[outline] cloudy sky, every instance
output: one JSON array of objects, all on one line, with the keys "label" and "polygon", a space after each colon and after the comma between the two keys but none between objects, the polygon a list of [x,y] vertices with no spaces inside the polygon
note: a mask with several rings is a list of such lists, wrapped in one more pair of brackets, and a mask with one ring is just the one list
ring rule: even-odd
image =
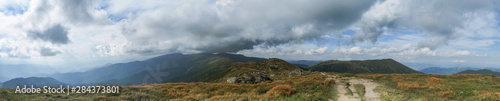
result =
[{"label": "cloudy sky", "polygon": [[266,58],[275,57],[290,60],[356,60],[390,58],[403,62],[440,64],[476,65],[494,67],[500,67],[500,1],[496,0],[355,0],[33,0],[0,0],[0,64],[35,64],[78,69],[92,67],[112,63],[140,60],[160,55],[172,53],[228,52]]}]

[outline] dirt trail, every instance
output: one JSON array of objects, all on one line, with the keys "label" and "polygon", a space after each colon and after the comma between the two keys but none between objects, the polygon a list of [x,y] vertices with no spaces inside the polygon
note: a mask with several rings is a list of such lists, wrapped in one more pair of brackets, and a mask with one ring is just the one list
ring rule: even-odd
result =
[{"label": "dirt trail", "polygon": [[[327,75],[328,77],[329,78],[331,78],[335,80],[335,84],[334,87],[336,88],[337,92],[337,97],[338,95],[337,101],[360,101],[363,99],[366,101],[380,101],[380,93],[372,91],[377,87],[382,85],[376,83],[371,80],[358,78],[345,77],[341,77],[339,78],[333,75]],[[356,90],[353,85],[355,84],[361,84],[365,86],[365,94],[363,95],[359,95],[356,93]],[[352,95],[346,94],[350,89],[353,93]],[[326,75],[323,73],[320,74]],[[333,101],[331,98],[330,101]],[[349,84],[346,83],[349,82]]]},{"label": "dirt trail", "polygon": [[372,80],[365,79],[361,79],[357,78],[358,79],[350,79],[349,82],[353,84],[363,84],[365,87],[365,94],[363,96],[366,101],[380,101],[380,97],[379,99],[380,93],[376,92],[374,92],[374,89],[379,86],[380,86],[382,85],[372,82]]},{"label": "dirt trail", "polygon": [[361,101],[360,97],[359,99],[359,94],[358,97],[354,96],[358,94],[353,93],[353,95],[346,95],[347,92],[348,94],[348,90],[351,90],[347,87],[348,86],[342,83],[340,83],[340,80],[335,80],[336,84],[335,85],[337,92],[338,90],[337,94],[338,98],[337,101]]}]

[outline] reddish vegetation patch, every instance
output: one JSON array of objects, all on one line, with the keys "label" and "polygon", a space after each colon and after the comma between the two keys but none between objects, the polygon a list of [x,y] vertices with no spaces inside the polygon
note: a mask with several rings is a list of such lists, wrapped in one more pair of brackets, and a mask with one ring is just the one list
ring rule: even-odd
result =
[{"label": "reddish vegetation patch", "polygon": [[[246,84],[210,83],[195,82],[191,83],[172,83],[160,84],[164,86],[161,88],[157,88],[158,90],[162,90],[165,94],[166,99],[173,100],[242,100],[263,99],[282,100],[286,100],[286,98],[291,98],[292,96],[296,96],[300,98],[306,98],[321,97],[330,98],[328,94],[330,86],[323,82],[328,82],[323,75],[319,74],[308,74],[308,75],[288,77],[276,78],[275,77],[275,81],[255,84]],[[311,96],[313,95],[319,95],[317,96]]]},{"label": "reddish vegetation patch", "polygon": [[274,87],[266,93],[269,96],[279,96],[281,95],[290,96],[290,95],[295,93],[295,89],[293,88],[291,87],[293,86],[287,85],[278,85]]},{"label": "reddish vegetation patch", "polygon": [[335,83],[333,79],[331,78],[326,78],[323,83],[326,85],[330,84],[334,84]]},{"label": "reddish vegetation patch", "polygon": [[421,86],[417,84],[419,83],[398,83],[397,87],[403,89],[410,90],[408,89],[413,89],[426,88],[426,86]]}]

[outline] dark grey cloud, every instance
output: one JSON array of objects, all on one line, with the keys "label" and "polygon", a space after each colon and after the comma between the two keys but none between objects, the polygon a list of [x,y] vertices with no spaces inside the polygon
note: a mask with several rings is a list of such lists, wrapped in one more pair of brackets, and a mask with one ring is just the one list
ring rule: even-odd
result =
[{"label": "dark grey cloud", "polygon": [[40,31],[29,31],[27,36],[32,39],[39,40],[37,39],[45,41],[50,42],[53,44],[61,45],[62,44],[66,44],[70,43],[70,41],[68,37],[68,29],[59,24],[52,26],[44,30]]},{"label": "dark grey cloud", "polygon": [[41,56],[56,56],[58,54],[62,52],[48,48],[41,48],[40,51],[39,50]]},{"label": "dark grey cloud", "polygon": [[99,17],[93,15],[92,12],[95,11],[94,4],[95,4],[95,0],[62,0],[64,1],[59,1],[61,2],[60,7],[64,9],[61,14],[65,14],[64,15],[68,20],[73,22],[76,23],[90,23],[95,24],[104,23],[108,21],[102,21],[102,19],[99,19]]},{"label": "dark grey cloud", "polygon": [[338,31],[348,27],[359,20],[364,12],[368,10],[375,1],[369,0],[312,0],[307,1],[301,0],[275,0],[271,1],[265,0],[219,0],[214,3],[209,1],[190,1],[170,2],[169,6],[162,6],[157,9],[138,13],[137,16],[125,20],[123,24],[123,33],[127,38],[130,43],[127,47],[128,52],[136,52],[140,53],[149,52],[182,52],[189,51],[212,52],[235,52],[245,49],[252,49],[254,45],[264,44],[270,46],[293,42],[301,42],[309,40],[317,39],[326,34],[339,34]]},{"label": "dark grey cloud", "polygon": [[459,38],[463,33],[457,31],[457,29],[462,29],[469,18],[474,18],[473,14],[477,13],[493,11],[494,7],[494,0],[476,0],[472,1],[468,0],[456,0],[452,1],[444,0],[406,0],[402,1],[398,0],[388,0],[378,3],[369,11],[365,15],[360,21],[359,25],[361,30],[352,37],[351,43],[362,42],[370,42],[375,43],[382,34],[387,30],[411,30],[416,31],[430,37],[424,40],[421,40],[418,45],[419,48],[428,48],[433,50],[442,45],[446,44],[451,40]]},{"label": "dark grey cloud", "polygon": [[69,23],[77,25],[90,25],[111,23],[107,17],[106,13],[96,10],[97,0],[64,0],[60,1],[54,0],[41,0],[39,1],[33,1],[33,2],[26,15],[31,22],[36,25],[48,25],[44,22],[51,24],[56,23]]}]

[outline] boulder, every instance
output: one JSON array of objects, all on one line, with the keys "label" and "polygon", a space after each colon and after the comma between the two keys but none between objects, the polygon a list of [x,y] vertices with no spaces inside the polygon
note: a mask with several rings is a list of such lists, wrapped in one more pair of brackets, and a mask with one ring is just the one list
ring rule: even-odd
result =
[{"label": "boulder", "polygon": [[242,80],[240,80],[236,77],[230,77],[227,79],[227,83],[234,84],[239,82]]},{"label": "boulder", "polygon": [[302,75],[302,70],[298,69],[294,69],[296,70],[290,72],[289,75],[290,76],[295,76],[293,75],[300,76]]},{"label": "boulder", "polygon": [[251,84],[260,83],[268,81],[274,81],[271,78],[264,73],[260,72],[252,72],[250,73],[246,73],[242,74],[237,77],[229,77],[227,80],[227,82],[232,84],[236,83],[247,84]]},{"label": "boulder", "polygon": [[251,74],[255,79],[254,83],[255,81],[255,83],[259,83],[267,81],[272,81],[272,79],[268,76],[265,74],[261,72],[256,72]]},{"label": "boulder", "polygon": [[241,75],[242,81],[254,81],[254,78],[251,76],[245,73],[246,74]]}]

